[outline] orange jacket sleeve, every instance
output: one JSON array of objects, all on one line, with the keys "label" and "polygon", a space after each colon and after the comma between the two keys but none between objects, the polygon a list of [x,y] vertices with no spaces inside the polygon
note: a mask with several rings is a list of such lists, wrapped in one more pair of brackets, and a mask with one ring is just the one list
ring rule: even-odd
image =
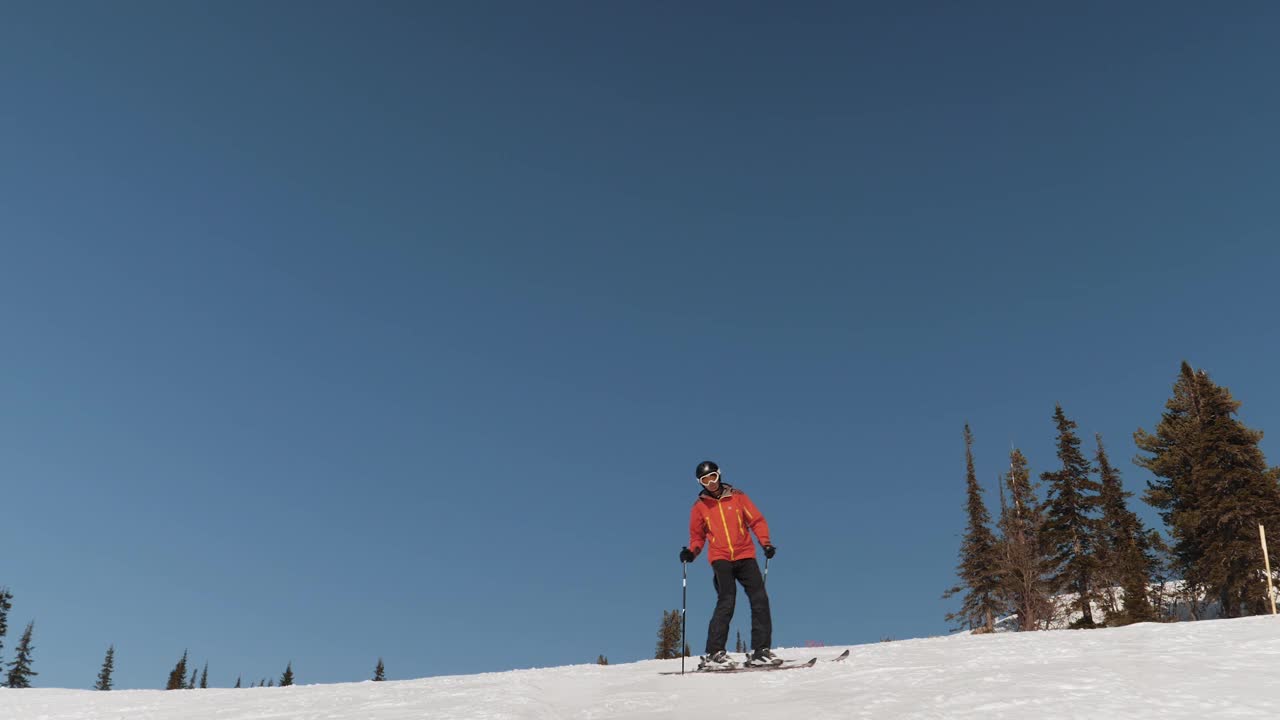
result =
[{"label": "orange jacket sleeve", "polygon": [[691,510],[689,526],[689,533],[690,537],[688,547],[695,555],[699,554],[705,542],[707,529],[697,503],[696,502]]},{"label": "orange jacket sleeve", "polygon": [[748,526],[755,535],[762,546],[767,546],[771,544],[769,530],[767,523],[763,515],[750,499],[745,493],[739,493],[743,507],[747,511],[748,517]]}]

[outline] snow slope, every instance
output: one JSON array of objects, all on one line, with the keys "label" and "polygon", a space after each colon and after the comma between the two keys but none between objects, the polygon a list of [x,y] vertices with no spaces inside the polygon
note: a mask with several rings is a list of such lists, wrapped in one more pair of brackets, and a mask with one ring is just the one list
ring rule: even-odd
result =
[{"label": "snow slope", "polygon": [[[784,672],[725,675],[660,676],[659,671],[679,669],[679,659],[607,666],[587,665],[403,681],[227,690],[158,691],[0,690],[0,720],[338,720],[396,720],[440,718],[479,720],[705,718],[879,718],[1280,718],[1280,618],[1259,617],[1175,624],[1148,624],[1106,630],[966,635],[854,646],[849,661]],[[835,657],[843,647],[779,650],[784,657]]]}]

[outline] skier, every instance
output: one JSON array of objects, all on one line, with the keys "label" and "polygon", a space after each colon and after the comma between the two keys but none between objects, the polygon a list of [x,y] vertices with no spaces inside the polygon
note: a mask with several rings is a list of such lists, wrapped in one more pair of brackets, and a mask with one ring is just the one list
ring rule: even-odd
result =
[{"label": "skier", "polygon": [[696,467],[695,475],[703,488],[692,508],[690,519],[690,543],[679,552],[682,563],[693,562],[705,544],[709,544],[708,556],[713,572],[713,583],[717,593],[717,603],[709,625],[705,654],[699,669],[714,670],[731,668],[737,665],[725,651],[731,618],[734,612],[738,581],[742,584],[751,606],[753,651],[748,655],[747,666],[778,665],[784,662],[771,651],[771,617],[768,597],[748,529],[753,532],[763,548],[766,558],[772,558],[776,551],[770,540],[768,527],[764,517],[745,493],[722,481],[718,466],[713,461],[704,461]]}]

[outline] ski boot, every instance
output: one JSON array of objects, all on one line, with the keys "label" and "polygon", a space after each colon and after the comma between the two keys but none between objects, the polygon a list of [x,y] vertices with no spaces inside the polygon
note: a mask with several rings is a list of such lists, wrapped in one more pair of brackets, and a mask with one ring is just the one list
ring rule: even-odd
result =
[{"label": "ski boot", "polygon": [[716,671],[729,670],[737,667],[738,663],[730,658],[728,654],[724,650],[720,650],[702,657],[697,670],[713,672]]},{"label": "ski boot", "polygon": [[749,655],[746,663],[748,667],[771,666],[781,665],[784,661],[776,656],[769,648],[759,648]]}]

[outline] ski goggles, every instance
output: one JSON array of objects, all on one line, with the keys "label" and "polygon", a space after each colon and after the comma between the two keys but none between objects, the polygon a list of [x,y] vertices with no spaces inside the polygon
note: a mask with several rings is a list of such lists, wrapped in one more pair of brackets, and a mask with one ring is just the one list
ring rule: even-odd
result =
[{"label": "ski goggles", "polygon": [[704,486],[706,486],[713,482],[719,481],[720,477],[719,470],[713,471],[703,476],[698,478],[699,482]]}]

